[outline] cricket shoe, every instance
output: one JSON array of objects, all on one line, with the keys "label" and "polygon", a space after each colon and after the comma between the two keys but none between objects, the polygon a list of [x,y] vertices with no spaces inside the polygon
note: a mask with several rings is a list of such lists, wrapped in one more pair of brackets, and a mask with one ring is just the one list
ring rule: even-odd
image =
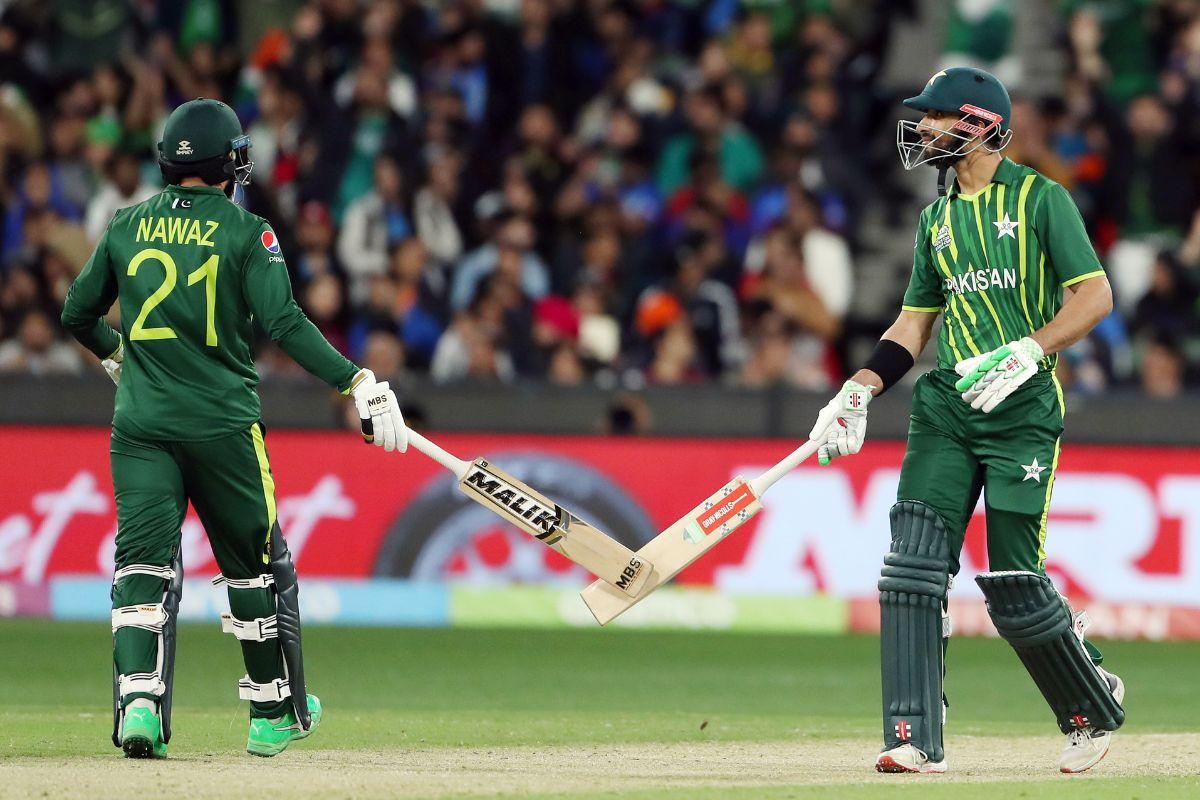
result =
[{"label": "cricket shoe", "polygon": [[139,699],[131,702],[125,709],[122,715],[121,736],[121,747],[126,757],[142,759],[153,758],[159,759],[167,757],[167,744],[162,740],[161,720],[153,703],[147,700]]},{"label": "cricket shoe", "polygon": [[[1099,763],[1106,755],[1110,747],[1113,732],[1096,728],[1092,725],[1074,730],[1067,735],[1067,741],[1059,760],[1059,768],[1062,773],[1072,774],[1084,772]],[[1101,673],[1107,680],[1113,695],[1119,705],[1123,702],[1125,687],[1123,682],[1117,675],[1098,668]]]},{"label": "cricket shoe", "polygon": [[318,727],[324,710],[318,697],[310,693],[306,697],[311,721],[310,729],[304,730],[296,717],[294,710],[289,710],[282,717],[274,719],[262,718],[251,718],[249,733],[246,749],[249,754],[265,757],[272,757],[282,752],[293,741],[308,737]]},{"label": "cricket shoe", "polygon": [[941,774],[946,772],[947,764],[945,760],[935,762],[930,760],[924,752],[912,744],[903,744],[880,753],[875,766],[876,772],[887,773],[904,773]]}]

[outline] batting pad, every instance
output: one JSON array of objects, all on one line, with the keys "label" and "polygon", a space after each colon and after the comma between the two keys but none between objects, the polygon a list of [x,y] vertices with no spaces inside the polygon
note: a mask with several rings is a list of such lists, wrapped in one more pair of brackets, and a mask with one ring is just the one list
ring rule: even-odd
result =
[{"label": "batting pad", "polygon": [[975,579],[985,596],[990,616],[999,633],[1014,649],[1054,713],[1062,733],[1089,726],[1111,731],[1119,728],[1125,719],[1123,709],[1114,697],[1106,679],[1097,668],[1085,649],[1081,635],[1075,631],[1070,607],[1046,576],[1027,571],[1004,571],[979,574]]},{"label": "batting pad", "polygon": [[949,548],[945,527],[939,515],[926,504],[903,500],[891,508],[892,549],[885,557],[879,585],[881,616],[881,657],[884,750],[910,743],[921,750],[933,761],[943,761],[943,685],[944,665],[942,611],[949,580]]}]

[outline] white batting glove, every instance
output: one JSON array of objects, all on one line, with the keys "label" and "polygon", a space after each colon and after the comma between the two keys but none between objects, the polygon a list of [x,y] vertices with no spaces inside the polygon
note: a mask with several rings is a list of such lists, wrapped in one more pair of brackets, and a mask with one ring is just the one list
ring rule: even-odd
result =
[{"label": "white batting glove", "polygon": [[107,358],[101,361],[101,364],[115,385],[119,385],[122,370],[123,358],[123,341],[120,341],[116,350]]},{"label": "white batting glove", "polygon": [[1024,337],[987,353],[958,363],[954,369],[962,377],[955,385],[956,390],[962,392],[962,399],[974,409],[988,413],[1037,373],[1040,361],[1045,357],[1042,347],[1030,337]]},{"label": "white batting glove", "polygon": [[408,445],[408,431],[403,419],[397,399],[386,381],[378,383],[370,369],[361,369],[352,382],[351,391],[359,415],[364,440],[382,447],[388,452],[395,450],[406,452]]},{"label": "white batting glove", "polygon": [[873,396],[870,387],[848,380],[837,395],[821,410],[808,438],[821,443],[818,453],[820,464],[827,465],[833,458],[859,453],[865,439],[868,406]]}]

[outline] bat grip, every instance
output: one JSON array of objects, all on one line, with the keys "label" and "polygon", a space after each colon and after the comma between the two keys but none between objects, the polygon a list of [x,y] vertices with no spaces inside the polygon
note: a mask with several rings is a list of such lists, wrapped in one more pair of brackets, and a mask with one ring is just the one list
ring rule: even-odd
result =
[{"label": "bat grip", "polygon": [[819,442],[810,439],[777,464],[749,482],[756,496],[761,497],[773,484],[808,458],[817,452],[820,446]]},{"label": "bat grip", "polygon": [[[454,456],[419,433],[409,428],[408,433],[409,444],[460,478],[466,473],[469,463]],[[373,442],[373,424],[370,418],[360,418],[360,430],[365,441]]]},{"label": "bat grip", "polygon": [[416,431],[410,428],[408,434],[409,444],[453,473],[460,479],[465,475],[470,463],[454,456]]}]

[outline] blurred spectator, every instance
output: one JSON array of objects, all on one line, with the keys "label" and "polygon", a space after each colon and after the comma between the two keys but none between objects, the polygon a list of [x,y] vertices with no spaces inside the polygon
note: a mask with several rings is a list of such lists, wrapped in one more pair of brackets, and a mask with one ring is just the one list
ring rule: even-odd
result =
[{"label": "blurred spectator", "polygon": [[1167,337],[1160,337],[1149,344],[1142,356],[1142,388],[1147,396],[1158,399],[1168,399],[1181,396],[1184,386],[1185,363],[1181,352],[1176,344]]},{"label": "blurred spectator", "polygon": [[121,151],[113,155],[106,168],[106,181],[97,193],[93,195],[87,206],[85,228],[89,240],[93,243],[97,242],[114,215],[120,209],[142,202],[157,193],[158,188],[142,181],[140,161],[134,153]]},{"label": "blurred spectator", "polygon": [[536,242],[536,232],[529,219],[506,213],[495,225],[495,233],[492,241],[467,254],[455,267],[450,299],[452,308],[459,310],[468,306],[476,295],[480,282],[505,264],[511,263],[522,291],[535,300],[549,292],[549,277],[547,267],[534,249]]},{"label": "blurred spectator", "polygon": [[369,276],[382,274],[386,270],[391,248],[410,236],[412,229],[405,208],[402,177],[398,164],[390,156],[381,156],[374,161],[374,180],[372,189],[350,205],[345,214],[337,246],[339,257],[351,282],[352,297],[361,297],[365,288],[365,281]]},{"label": "blurred spectator", "polygon": [[17,327],[17,336],[0,343],[0,372],[23,372],[36,376],[59,374],[77,374],[81,372],[83,362],[77,349],[73,346],[56,338],[56,327],[48,314],[40,310],[30,310]]},{"label": "blurred spectator", "polygon": [[758,144],[741,125],[727,117],[724,100],[718,87],[705,87],[690,92],[685,101],[688,130],[667,141],[659,162],[657,180],[660,191],[665,195],[671,195],[680,187],[690,181],[692,166],[709,158],[715,162],[718,176],[735,189],[744,190],[753,187],[761,176],[763,169],[763,157]]}]

